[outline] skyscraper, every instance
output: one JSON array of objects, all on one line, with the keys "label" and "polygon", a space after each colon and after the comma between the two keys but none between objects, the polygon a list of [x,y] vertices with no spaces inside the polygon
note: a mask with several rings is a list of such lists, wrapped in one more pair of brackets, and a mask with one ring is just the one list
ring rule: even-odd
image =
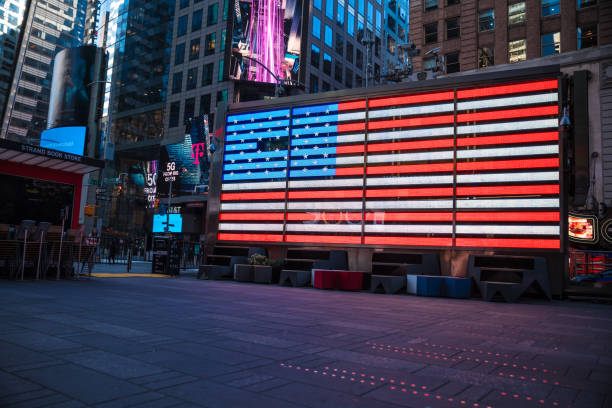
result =
[{"label": "skyscraper", "polygon": [[[46,127],[49,100],[53,58],[61,49],[83,45],[84,38],[88,0],[76,0],[72,3],[56,0],[39,1],[30,0],[25,3],[25,8],[18,41],[16,45],[17,53],[2,122],[0,137],[38,145],[41,133]],[[14,4],[7,1],[9,8]]]},{"label": "skyscraper", "polygon": [[26,0],[16,0],[14,1],[0,0],[0,118],[3,114],[6,101],[9,92],[16,54],[18,38],[26,4]]}]

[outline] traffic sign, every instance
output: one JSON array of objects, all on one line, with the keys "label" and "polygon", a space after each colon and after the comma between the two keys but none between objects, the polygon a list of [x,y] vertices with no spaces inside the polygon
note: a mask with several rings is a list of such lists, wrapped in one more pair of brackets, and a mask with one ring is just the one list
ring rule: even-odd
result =
[{"label": "traffic sign", "polygon": [[100,187],[102,188],[96,188],[96,194],[102,195],[100,194],[106,194],[107,190],[105,187]]},{"label": "traffic sign", "polygon": [[107,195],[96,195],[96,199],[99,201],[110,201],[111,199],[111,197]]}]

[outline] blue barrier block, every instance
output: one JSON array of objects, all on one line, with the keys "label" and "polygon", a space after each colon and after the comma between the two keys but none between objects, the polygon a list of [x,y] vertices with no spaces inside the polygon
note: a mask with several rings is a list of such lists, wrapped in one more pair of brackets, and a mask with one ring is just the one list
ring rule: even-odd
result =
[{"label": "blue barrier block", "polygon": [[444,281],[444,277],[437,276],[417,275],[417,295],[422,296],[442,296],[442,286]]},{"label": "blue barrier block", "polygon": [[443,288],[443,295],[452,298],[469,298],[471,294],[471,279],[467,278],[451,277],[444,277]]}]

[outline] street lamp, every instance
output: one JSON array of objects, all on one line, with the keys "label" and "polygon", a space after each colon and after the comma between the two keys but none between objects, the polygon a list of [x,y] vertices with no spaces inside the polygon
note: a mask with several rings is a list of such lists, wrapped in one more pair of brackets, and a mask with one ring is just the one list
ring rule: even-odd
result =
[{"label": "street lamp", "polygon": [[371,48],[375,43],[375,40],[370,37],[369,32],[366,32],[366,36],[360,41],[362,45],[366,46],[366,71],[365,75],[366,85],[366,89],[368,86],[368,78],[372,70],[372,65],[370,60]]}]

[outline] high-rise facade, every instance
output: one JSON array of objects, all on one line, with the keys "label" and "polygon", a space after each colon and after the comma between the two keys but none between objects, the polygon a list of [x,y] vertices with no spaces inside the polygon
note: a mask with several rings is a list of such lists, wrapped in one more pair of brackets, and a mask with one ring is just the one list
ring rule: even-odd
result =
[{"label": "high-rise facade", "polygon": [[[243,2],[238,0],[180,0],[176,2],[164,135],[169,138],[185,135],[185,122],[201,114],[208,114],[210,123],[219,127],[217,107],[223,104],[244,100],[245,88],[254,87],[257,70],[266,71],[258,63],[242,64],[238,68],[230,56],[240,53],[248,56],[245,50],[251,47],[253,59],[257,54],[257,44],[245,34],[251,25],[268,36],[271,45],[275,42],[274,35],[257,25],[257,14],[274,5],[284,12],[285,41],[284,60],[280,62],[286,71],[274,71],[282,79],[298,79],[304,92],[313,93],[365,86],[370,85],[384,81],[387,66],[396,66],[403,58],[397,46],[388,45],[388,37],[397,44],[406,42],[408,1],[370,0],[267,0]],[[273,86],[261,87],[259,98],[273,95]],[[397,22],[391,36],[386,24],[387,15]],[[234,77],[238,71],[243,75],[239,78]],[[252,71],[253,75],[245,74],[246,69]],[[275,83],[274,79],[267,78],[268,82]]]},{"label": "high-rise facade", "polygon": [[14,64],[17,52],[17,42],[26,5],[26,0],[13,0],[15,1],[0,0],[0,117],[2,117],[8,94],[10,89],[12,74],[14,70]]},{"label": "high-rise facade", "polygon": [[112,187],[110,193],[112,200],[103,206],[103,229],[142,238],[147,232],[147,220],[143,178],[151,162],[159,158],[159,147],[162,140],[169,66],[175,0],[103,0],[98,7],[96,44],[106,50],[107,58],[104,98],[102,112],[101,139],[105,145],[114,145],[114,155],[107,157],[106,177],[116,177],[122,182]]},{"label": "high-rise facade", "polygon": [[86,20],[87,0],[77,0],[70,2],[51,0],[43,1],[31,0],[26,2],[17,46],[17,51],[2,122],[1,137],[33,144],[39,143],[41,133],[46,127],[51,82],[53,57],[63,49],[83,45]]},{"label": "high-rise facade", "polygon": [[612,43],[612,2],[605,0],[495,0],[424,0],[410,2],[410,37],[421,50],[421,55],[415,58],[415,70],[426,70],[442,66],[447,74],[520,61]]}]

